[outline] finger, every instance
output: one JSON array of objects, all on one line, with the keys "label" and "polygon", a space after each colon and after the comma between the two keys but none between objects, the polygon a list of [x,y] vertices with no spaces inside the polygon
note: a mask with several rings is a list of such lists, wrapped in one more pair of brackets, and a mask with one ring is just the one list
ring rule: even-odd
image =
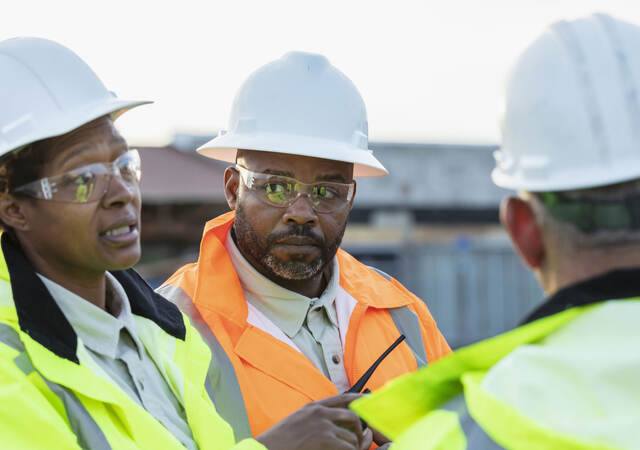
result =
[{"label": "finger", "polygon": [[368,450],[371,446],[373,441],[373,437],[372,430],[368,428],[363,432],[363,437],[362,442],[360,448],[362,450]]},{"label": "finger", "polygon": [[356,414],[349,410],[345,410],[333,409],[333,413],[331,419],[335,424],[350,431],[356,435],[358,439],[358,442],[362,442],[363,436],[363,429],[360,420]]},{"label": "finger", "polygon": [[360,420],[356,413],[348,409],[336,408],[324,408],[320,410],[323,417],[345,428],[351,429],[361,435],[363,430]]},{"label": "finger", "polygon": [[391,442],[391,440],[386,436],[380,432],[372,428],[371,428],[373,439],[376,444],[380,446],[387,443]]},{"label": "finger", "polygon": [[361,447],[361,441],[355,434],[348,430],[344,428],[339,427],[335,427],[334,432],[335,437],[346,444],[348,444],[349,448],[355,450],[359,450]]},{"label": "finger", "polygon": [[340,407],[345,408],[353,401],[363,396],[362,394],[352,393],[344,393],[315,402],[324,406],[331,407]]}]

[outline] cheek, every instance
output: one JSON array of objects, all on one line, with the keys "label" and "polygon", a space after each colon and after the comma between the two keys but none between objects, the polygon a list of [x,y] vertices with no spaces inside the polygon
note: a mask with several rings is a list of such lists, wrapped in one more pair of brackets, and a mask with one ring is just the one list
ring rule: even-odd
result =
[{"label": "cheek", "polygon": [[328,240],[332,240],[336,237],[342,234],[343,231],[346,226],[347,218],[348,220],[348,212],[337,214],[320,216],[320,223],[322,228],[325,235]]},{"label": "cheek", "polygon": [[95,206],[91,204],[84,205],[70,204],[55,204],[47,205],[47,208],[43,208],[39,215],[39,220],[36,225],[46,237],[46,233],[51,233],[50,236],[55,236],[55,240],[66,240],[79,245],[86,245],[87,238],[96,234],[96,231],[93,222]]},{"label": "cheek", "polygon": [[258,235],[265,236],[270,234],[273,230],[281,221],[283,210],[268,206],[260,202],[252,201],[244,201],[238,204],[238,208],[241,212],[245,220]]}]

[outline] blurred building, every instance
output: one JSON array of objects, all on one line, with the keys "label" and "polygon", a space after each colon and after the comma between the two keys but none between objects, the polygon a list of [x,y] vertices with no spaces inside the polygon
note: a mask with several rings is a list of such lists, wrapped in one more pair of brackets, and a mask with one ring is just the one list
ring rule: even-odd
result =
[{"label": "blurred building", "polygon": [[[507,192],[494,186],[489,177],[492,167],[494,146],[428,144],[412,144],[379,142],[369,145],[390,173],[386,178],[358,179],[356,199],[342,247],[364,262],[390,274],[427,302],[442,331],[452,345],[457,347],[501,332],[516,325],[544,296],[533,277],[517,258],[498,222],[498,203]],[[143,214],[142,219],[143,259],[137,268],[152,285],[158,285],[180,266],[196,259],[204,221],[228,210],[224,195],[222,178],[226,164],[199,156],[193,151],[211,136],[177,135],[171,145],[157,148],[145,147],[139,149],[143,160]]]}]

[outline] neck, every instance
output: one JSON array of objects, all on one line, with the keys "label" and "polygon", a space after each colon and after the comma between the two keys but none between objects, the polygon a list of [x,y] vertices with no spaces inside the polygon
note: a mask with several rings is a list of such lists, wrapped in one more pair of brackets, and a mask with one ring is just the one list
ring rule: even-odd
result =
[{"label": "neck", "polygon": [[616,247],[583,251],[577,251],[571,255],[556,256],[539,268],[536,274],[547,296],[551,296],[558,291],[576,283],[589,279],[613,270],[640,267],[640,247],[635,246]]},{"label": "neck", "polygon": [[27,258],[31,263],[35,271],[65,288],[98,307],[105,310],[106,300],[106,275],[105,271],[74,270],[67,267],[61,267],[52,262],[44,259],[26,242],[21,242],[24,253]]}]

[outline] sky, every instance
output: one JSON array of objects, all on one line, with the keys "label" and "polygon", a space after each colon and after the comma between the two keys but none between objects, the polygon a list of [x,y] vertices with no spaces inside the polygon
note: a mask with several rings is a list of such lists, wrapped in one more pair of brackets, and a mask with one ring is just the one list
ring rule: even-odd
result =
[{"label": "sky", "polygon": [[576,18],[595,12],[606,12],[617,18],[640,24],[640,2],[629,0],[456,0],[424,1],[395,0],[336,1],[244,0],[211,1],[71,0],[0,0],[0,40],[17,36],[36,36],[51,39],[71,48],[93,68],[108,88],[123,98],[155,100],[155,104],[134,109],[118,119],[118,127],[132,145],[163,145],[169,143],[175,133],[212,134],[225,128],[235,92],[253,70],[293,49],[324,54],[356,84],[366,103],[371,141],[458,143],[496,143],[499,139],[498,119],[505,76],[517,56],[550,22]]}]

